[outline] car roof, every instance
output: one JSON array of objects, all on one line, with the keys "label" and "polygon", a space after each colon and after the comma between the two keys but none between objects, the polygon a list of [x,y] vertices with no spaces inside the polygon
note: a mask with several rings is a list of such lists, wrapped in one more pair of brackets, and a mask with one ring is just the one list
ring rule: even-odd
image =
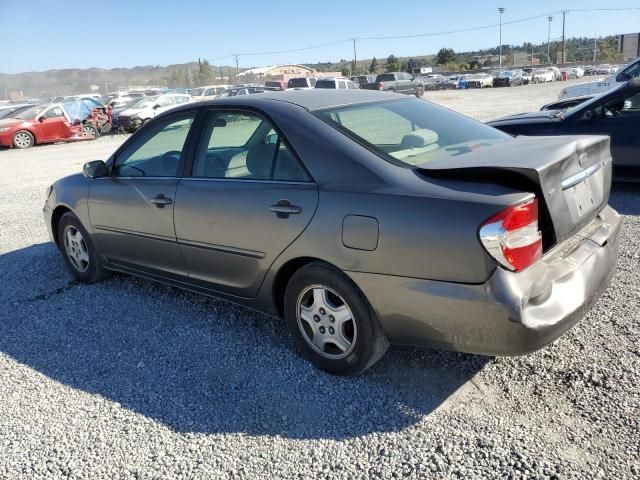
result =
[{"label": "car roof", "polygon": [[265,107],[271,102],[286,102],[310,110],[316,110],[335,107],[376,102],[388,100],[394,100],[412,98],[405,95],[388,92],[356,89],[348,90],[332,90],[312,89],[310,90],[290,90],[282,92],[274,92],[266,91],[260,95],[241,97],[230,97],[207,101],[203,105],[220,105],[229,104]]}]

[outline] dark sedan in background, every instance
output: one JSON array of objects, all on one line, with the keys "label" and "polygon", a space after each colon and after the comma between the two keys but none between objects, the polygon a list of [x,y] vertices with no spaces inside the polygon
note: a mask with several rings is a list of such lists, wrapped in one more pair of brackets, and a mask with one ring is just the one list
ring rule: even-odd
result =
[{"label": "dark sedan in background", "polygon": [[609,282],[616,265],[620,218],[608,204],[611,168],[608,137],[515,138],[436,105],[403,95],[362,90],[301,90],[240,96],[180,106],[153,119],[125,142],[107,161],[89,161],[81,174],[63,178],[49,188],[44,208],[45,223],[77,280],[92,283],[117,270],[226,299],[284,319],[300,351],[319,367],[335,374],[354,374],[374,365],[391,343],[419,345],[492,355],[524,354],[550,343],[581,318]]},{"label": "dark sedan in background", "polygon": [[640,77],[629,81],[611,90],[582,102],[572,107],[561,110],[547,110],[513,115],[488,122],[488,125],[513,135],[539,136],[589,134],[608,135],[611,139],[614,179],[622,181],[640,181]]}]

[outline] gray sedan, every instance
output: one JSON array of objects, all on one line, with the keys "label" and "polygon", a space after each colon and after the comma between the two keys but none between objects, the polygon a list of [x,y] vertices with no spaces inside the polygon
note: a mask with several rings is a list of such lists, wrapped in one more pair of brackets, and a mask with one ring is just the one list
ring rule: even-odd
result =
[{"label": "gray sedan", "polygon": [[44,209],[45,222],[73,274],[82,282],[96,282],[116,270],[225,299],[285,320],[299,350],[318,367],[342,376],[361,372],[381,358],[390,343],[418,345],[491,355],[514,355],[533,351],[553,341],[582,317],[609,282],[616,265],[620,216],[607,205],[611,179],[609,139],[603,136],[515,138],[428,102],[395,94],[360,90],[316,91],[266,93],[185,105],[157,117],[124,143],[107,161],[89,161],[81,174],[63,178],[49,188]]}]

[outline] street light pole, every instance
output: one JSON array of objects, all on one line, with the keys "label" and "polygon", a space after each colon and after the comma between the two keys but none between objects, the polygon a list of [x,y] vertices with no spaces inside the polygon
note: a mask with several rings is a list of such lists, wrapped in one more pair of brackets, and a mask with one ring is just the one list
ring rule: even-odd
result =
[{"label": "street light pole", "polygon": [[505,9],[503,7],[499,7],[498,9],[499,13],[499,70],[502,71],[502,13],[503,15]]},{"label": "street light pole", "polygon": [[565,61],[565,48],[566,43],[565,34],[565,26],[566,16],[567,10],[562,10],[563,19],[562,32],[562,65],[564,65]]},{"label": "street light pole", "polygon": [[552,16],[548,16],[548,32],[547,51],[547,60],[549,64],[551,64],[550,51],[550,33],[551,23],[553,19],[553,17]]}]

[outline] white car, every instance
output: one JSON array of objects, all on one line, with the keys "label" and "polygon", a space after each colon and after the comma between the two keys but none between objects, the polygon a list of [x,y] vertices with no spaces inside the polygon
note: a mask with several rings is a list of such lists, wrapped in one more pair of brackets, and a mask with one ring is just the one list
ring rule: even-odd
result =
[{"label": "white car", "polygon": [[199,87],[192,89],[190,93],[194,100],[195,101],[202,101],[211,100],[217,98],[222,93],[232,86],[230,85],[211,85]]},{"label": "white car", "polygon": [[344,77],[322,77],[317,79],[315,86],[316,89],[357,89],[360,88],[350,80]]},{"label": "white car", "polygon": [[303,90],[315,88],[316,82],[316,78],[312,77],[296,77],[289,79],[287,85],[287,89],[294,89],[298,90],[305,89]]},{"label": "white car", "polygon": [[493,87],[493,79],[494,77],[485,73],[479,73],[477,74],[473,74],[468,76],[466,80],[468,85],[471,87],[476,88]]},{"label": "white car", "polygon": [[119,127],[126,131],[134,131],[159,114],[176,107],[194,101],[190,94],[165,94],[163,95],[146,97],[141,100],[130,108],[120,113],[118,119]]},{"label": "white car", "polygon": [[555,74],[552,70],[548,69],[538,69],[533,72],[531,83],[540,83],[551,82],[555,80]]},{"label": "white car", "polygon": [[640,58],[624,66],[619,72],[613,74],[606,78],[602,78],[589,82],[570,86],[562,89],[558,98],[559,100],[581,96],[598,94],[607,91],[616,86],[629,80],[640,76]]}]

